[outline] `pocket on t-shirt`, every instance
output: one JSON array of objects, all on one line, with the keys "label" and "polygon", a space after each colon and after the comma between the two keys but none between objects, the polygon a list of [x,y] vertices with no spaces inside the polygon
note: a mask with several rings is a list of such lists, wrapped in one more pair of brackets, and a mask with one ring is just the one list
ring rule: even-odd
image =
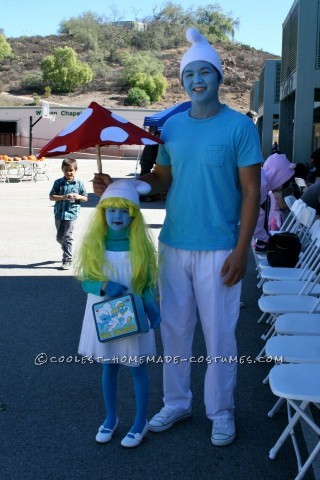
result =
[{"label": "pocket on t-shirt", "polygon": [[226,150],[225,146],[212,145],[208,145],[206,151],[204,161],[204,165],[211,167],[220,167],[224,165],[225,161]]}]

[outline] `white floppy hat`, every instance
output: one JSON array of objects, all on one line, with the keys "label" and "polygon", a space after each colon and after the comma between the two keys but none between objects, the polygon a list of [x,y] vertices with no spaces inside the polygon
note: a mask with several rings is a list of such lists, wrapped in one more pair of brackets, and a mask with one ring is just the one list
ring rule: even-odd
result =
[{"label": "white floppy hat", "polygon": [[211,64],[216,68],[220,75],[220,84],[223,80],[223,72],[220,58],[216,50],[212,47],[208,41],[199,31],[194,28],[189,28],[186,32],[186,38],[192,45],[186,52],[183,56],[181,60],[180,67],[180,78],[182,78],[182,74],[184,69],[189,63],[200,60],[205,61]]},{"label": "white floppy hat", "polygon": [[109,185],[103,194],[101,198],[100,202],[108,198],[122,198],[130,201],[140,207],[139,194],[148,194],[151,190],[151,186],[147,183],[143,181],[138,180],[126,179],[121,179],[115,181]]}]

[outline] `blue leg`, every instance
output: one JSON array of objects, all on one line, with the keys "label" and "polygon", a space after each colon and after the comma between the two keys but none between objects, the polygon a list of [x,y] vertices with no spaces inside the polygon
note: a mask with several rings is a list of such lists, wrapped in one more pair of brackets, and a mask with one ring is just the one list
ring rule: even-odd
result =
[{"label": "blue leg", "polygon": [[130,430],[130,432],[135,433],[141,433],[146,424],[147,414],[147,410],[149,390],[147,368],[147,364],[142,364],[138,367],[129,367],[133,378],[136,404],[136,414],[134,424]]},{"label": "blue leg", "polygon": [[112,429],[115,427],[117,415],[116,414],[116,402],[117,380],[117,376],[119,368],[119,364],[103,364],[102,383],[102,388],[103,396],[106,412],[106,418],[104,424],[106,428]]}]

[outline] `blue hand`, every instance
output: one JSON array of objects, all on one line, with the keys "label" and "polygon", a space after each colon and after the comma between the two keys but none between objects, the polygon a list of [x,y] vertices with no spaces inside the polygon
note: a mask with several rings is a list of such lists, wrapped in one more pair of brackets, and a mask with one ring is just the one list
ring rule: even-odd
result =
[{"label": "blue hand", "polygon": [[123,285],[116,282],[110,281],[108,281],[108,282],[104,291],[105,291],[105,294],[112,298],[118,296],[125,294],[128,289],[127,287]]},{"label": "blue hand", "polygon": [[155,330],[159,327],[161,321],[160,310],[158,306],[153,300],[153,302],[147,301],[149,302],[143,302],[145,311],[150,322],[151,328]]}]

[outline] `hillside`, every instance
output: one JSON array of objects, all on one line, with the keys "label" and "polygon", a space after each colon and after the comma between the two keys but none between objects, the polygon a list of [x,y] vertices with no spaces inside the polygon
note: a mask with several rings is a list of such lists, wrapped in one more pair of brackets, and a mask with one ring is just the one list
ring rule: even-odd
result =
[{"label": "hillside", "polygon": [[[52,53],[54,47],[68,45],[76,50],[81,61],[88,61],[90,54],[78,44],[75,44],[71,36],[63,35],[52,35],[45,37],[24,37],[8,39],[14,53],[14,58],[10,60],[4,60],[0,65],[0,106],[34,105],[33,93],[38,93],[41,98],[41,92],[31,91],[21,86],[21,79],[28,74],[40,73],[39,64],[43,57]],[[240,44],[218,44],[216,48],[221,57],[224,70],[225,81],[220,90],[220,100],[237,110],[244,112],[249,109],[250,90],[254,81],[258,79],[262,67],[266,59],[274,59],[280,57]],[[53,95],[45,99],[51,103],[85,107],[92,101],[96,101],[108,108],[118,108],[125,107],[126,92],[121,90],[116,83],[117,76],[120,68],[118,64],[108,63],[108,71],[101,77],[97,76],[91,85],[73,94],[61,95]],[[153,104],[149,107],[158,110],[164,109],[174,104],[187,100],[187,96],[182,89],[179,80],[179,61],[186,48],[182,47],[174,50],[165,50],[159,53],[158,57],[165,65],[164,73],[169,85],[165,98],[161,101]]]}]

